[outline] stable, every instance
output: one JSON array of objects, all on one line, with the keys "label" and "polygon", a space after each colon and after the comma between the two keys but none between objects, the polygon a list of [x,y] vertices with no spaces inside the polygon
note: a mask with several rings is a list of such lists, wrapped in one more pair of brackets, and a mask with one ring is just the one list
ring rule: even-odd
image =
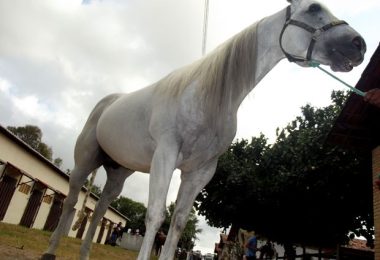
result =
[{"label": "stable", "polygon": [[[330,133],[327,142],[351,149],[359,150],[372,156],[372,176],[367,176],[363,175],[363,178],[372,178],[373,186],[373,205],[374,215],[375,237],[375,259],[380,259],[380,188],[379,184],[380,178],[380,109],[363,101],[363,98],[353,93],[352,92],[335,123]],[[371,89],[380,88],[380,45],[379,45],[357,84],[356,88],[365,92]]]},{"label": "stable", "polygon": [[[36,151],[5,128],[0,125],[0,221],[13,224],[18,224],[26,227],[53,231],[57,225],[61,214],[63,201],[68,193],[69,189],[69,175],[62,171]],[[75,211],[71,214],[70,219],[71,226],[67,226],[66,235],[81,239],[86,230],[91,219],[91,215],[98,200],[97,196],[91,193],[87,200],[85,207],[86,214],[77,230],[71,230],[79,216],[77,214],[82,207],[87,189],[83,187],[79,195],[78,201],[75,207]],[[109,206],[103,218],[98,225],[93,241],[99,243],[104,243],[110,235],[114,225],[120,222],[125,226],[128,218],[113,208]]]}]

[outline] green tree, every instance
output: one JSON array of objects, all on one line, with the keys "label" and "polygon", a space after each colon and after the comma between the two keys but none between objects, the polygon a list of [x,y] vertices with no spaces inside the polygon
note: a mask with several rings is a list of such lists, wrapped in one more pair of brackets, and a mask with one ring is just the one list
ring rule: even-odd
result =
[{"label": "green tree", "polygon": [[[42,141],[42,138],[43,134],[41,130],[38,126],[30,125],[26,125],[24,126],[17,127],[13,126],[8,126],[7,129],[26,143],[32,148],[43,156],[50,161],[52,161],[53,159],[53,153],[52,148]],[[58,167],[62,166],[62,159],[60,158],[55,158],[53,163]]]},{"label": "green tree", "polygon": [[244,140],[237,141],[230,146],[227,152],[222,155],[219,159],[215,175],[211,181],[201,192],[197,197],[195,205],[200,214],[205,216],[209,223],[213,226],[226,228],[232,225],[232,233],[240,228],[247,228],[251,223],[251,216],[247,213],[252,209],[256,209],[258,203],[261,186],[261,182],[253,172],[262,164],[263,156],[269,148],[266,137],[262,134],[258,137],[253,137],[250,142]]},{"label": "green tree", "polygon": [[373,236],[372,195],[371,182],[370,155],[342,149],[325,143],[326,138],[336,117],[341,109],[346,95],[340,92],[334,92],[332,96],[333,104],[324,108],[315,108],[308,105],[301,108],[302,114],[290,123],[283,130],[279,131],[275,144],[269,148],[265,145],[255,157],[246,152],[238,152],[240,147],[248,151],[253,149],[252,145],[258,145],[255,141],[245,147],[243,141],[233,144],[226,154],[221,157],[215,177],[205,188],[197,199],[197,206],[200,211],[212,225],[227,227],[231,225],[251,229],[265,236],[284,244],[298,244],[318,246],[334,246],[338,243],[347,243],[349,232],[365,236],[371,244]]},{"label": "green tree", "polygon": [[[341,92],[332,92],[332,105],[322,108],[317,108],[307,105],[301,108],[302,114],[290,123],[283,130],[278,132],[277,141],[264,157],[265,163],[259,170],[259,175],[265,176],[266,186],[272,188],[265,190],[265,197],[270,198],[270,203],[264,210],[270,207],[273,212],[282,212],[281,218],[268,216],[264,219],[258,219],[258,222],[268,222],[265,233],[279,241],[291,243],[302,243],[306,245],[331,246],[348,242],[348,232],[354,232],[358,235],[364,235],[372,245],[373,233],[371,174],[370,153],[360,153],[331,145],[325,142],[327,136],[344,103],[345,95]],[[257,226],[256,230],[260,230],[261,226]]]},{"label": "green tree", "polygon": [[[192,208],[186,225],[182,233],[177,246],[183,249],[190,250],[196,245],[194,243],[196,239],[198,239],[197,235],[202,232],[202,229],[198,228],[197,224],[198,226],[199,221],[194,208]],[[172,202],[168,207],[167,210],[166,219],[162,227],[163,230],[167,235],[170,224],[171,219],[173,215],[175,207],[175,203]]]},{"label": "green tree", "polygon": [[145,228],[145,218],[147,209],[146,208],[142,203],[136,202],[126,197],[122,196],[121,196],[111,203],[112,208],[113,207],[123,214],[129,218],[129,220],[127,223],[127,227],[132,229],[133,230],[139,229],[140,233],[144,234],[146,229]]},{"label": "green tree", "polygon": [[60,158],[56,158],[53,160],[53,163],[56,167],[60,168],[62,166],[63,160]]}]

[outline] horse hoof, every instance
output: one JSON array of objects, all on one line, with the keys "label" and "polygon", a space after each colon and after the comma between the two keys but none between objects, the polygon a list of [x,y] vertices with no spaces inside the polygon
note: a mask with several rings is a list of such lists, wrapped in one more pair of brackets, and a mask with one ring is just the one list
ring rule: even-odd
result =
[{"label": "horse hoof", "polygon": [[41,260],[55,260],[56,258],[56,256],[52,254],[45,253],[45,255],[44,253],[40,259]]}]

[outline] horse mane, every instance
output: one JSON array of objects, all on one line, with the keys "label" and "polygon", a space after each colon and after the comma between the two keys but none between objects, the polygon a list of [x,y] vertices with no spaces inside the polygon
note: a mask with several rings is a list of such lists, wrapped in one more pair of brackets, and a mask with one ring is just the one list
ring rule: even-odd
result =
[{"label": "horse mane", "polygon": [[233,96],[239,97],[244,90],[248,92],[255,80],[257,44],[257,22],[234,36],[218,47],[212,52],[203,58],[191,64],[174,71],[156,83],[156,89],[160,92],[166,92],[170,97],[175,98],[179,96],[186,88],[194,86],[200,86],[196,89],[203,106],[213,115],[226,111],[230,107]]}]

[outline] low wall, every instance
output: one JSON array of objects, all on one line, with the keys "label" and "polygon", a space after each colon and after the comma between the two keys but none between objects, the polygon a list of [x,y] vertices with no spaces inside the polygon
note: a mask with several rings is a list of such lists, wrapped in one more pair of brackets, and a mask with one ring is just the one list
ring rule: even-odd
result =
[{"label": "low wall", "polygon": [[123,233],[122,238],[120,243],[120,247],[124,248],[128,250],[136,251],[140,251],[143,239],[143,236],[137,235],[133,235],[129,233]]}]

